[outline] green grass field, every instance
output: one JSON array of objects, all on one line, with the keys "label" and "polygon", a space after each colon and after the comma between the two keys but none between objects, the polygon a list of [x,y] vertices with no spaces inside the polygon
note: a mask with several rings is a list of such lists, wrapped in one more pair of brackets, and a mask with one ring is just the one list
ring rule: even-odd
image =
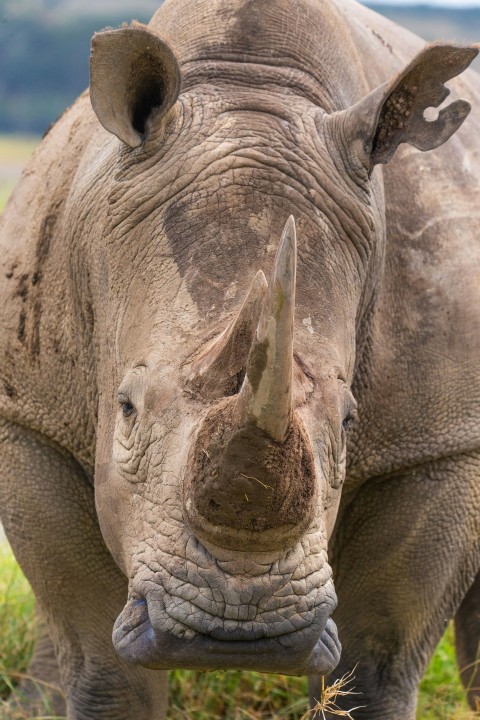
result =
[{"label": "green grass field", "polygon": [[3,209],[6,202],[17,181],[23,166],[28,159],[38,143],[38,138],[27,136],[4,136],[0,135],[0,209]]},{"label": "green grass field", "polygon": [[[307,688],[305,679],[236,671],[204,673],[191,671],[171,671],[170,676],[170,708],[167,720],[212,720],[217,717],[226,720],[299,720],[306,711]],[[31,654],[34,628],[34,600],[28,584],[5,542],[0,547],[0,701],[5,700],[18,674],[25,671]],[[450,627],[438,648],[423,680],[420,693],[418,716],[419,720],[474,720],[478,715],[468,712],[455,663],[452,631]],[[0,706],[0,720],[20,720],[21,716],[8,714],[7,709]],[[352,705],[361,704],[361,698],[352,695]]]},{"label": "green grass field", "polygon": [[[307,688],[305,679],[245,672],[204,673],[189,671],[171,671],[170,676],[170,706],[168,720],[276,720],[300,720],[306,711]],[[6,544],[0,540],[0,720],[28,720],[25,716],[11,714],[4,703],[18,674],[26,670],[31,653],[34,630],[34,600],[29,587]],[[469,712],[464,697],[455,663],[452,628],[448,628],[423,679],[419,699],[418,720],[473,720],[480,715]],[[21,167],[34,149],[36,142],[33,138],[0,137],[0,210],[15,183]],[[361,698],[353,696],[352,705],[361,704]]]}]

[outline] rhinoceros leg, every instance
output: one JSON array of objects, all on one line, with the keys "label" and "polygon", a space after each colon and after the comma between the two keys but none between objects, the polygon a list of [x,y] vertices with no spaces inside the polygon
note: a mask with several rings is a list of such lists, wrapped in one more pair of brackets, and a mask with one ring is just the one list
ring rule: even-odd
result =
[{"label": "rhinoceros leg", "polygon": [[[338,704],[344,710],[360,704],[366,706],[354,713],[355,720],[414,720],[418,684],[449,620],[455,613],[480,567],[480,496],[479,491],[480,455],[443,459],[429,465],[415,468],[401,475],[372,479],[350,494],[347,486],[334,540],[332,558],[339,602],[335,616],[343,649],[341,661],[329,683],[353,669],[355,677],[353,684],[361,694],[339,698]],[[313,678],[310,684],[312,697],[319,697],[319,679]]]},{"label": "rhinoceros leg", "polygon": [[2,471],[0,486],[0,506],[5,529],[14,551],[42,607],[56,651],[62,682],[67,698],[67,716],[69,720],[131,720],[162,720],[166,707],[166,674],[126,664],[115,653],[111,640],[113,624],[125,601],[128,585],[104,546],[96,517],[92,487],[79,465],[66,453],[56,448],[40,436],[2,421],[0,425],[0,460]]},{"label": "rhinoceros leg", "polygon": [[457,660],[464,686],[467,691],[469,703],[474,710],[480,711],[480,573],[479,573],[460,606],[455,617],[455,635]]},{"label": "rhinoceros leg", "polygon": [[37,608],[37,618],[36,637],[34,653],[25,677],[16,688],[9,699],[9,704],[12,710],[20,709],[30,717],[47,714],[58,716],[64,716],[66,711],[65,699],[61,686],[60,674],[55,651],[44,620],[41,613]]}]

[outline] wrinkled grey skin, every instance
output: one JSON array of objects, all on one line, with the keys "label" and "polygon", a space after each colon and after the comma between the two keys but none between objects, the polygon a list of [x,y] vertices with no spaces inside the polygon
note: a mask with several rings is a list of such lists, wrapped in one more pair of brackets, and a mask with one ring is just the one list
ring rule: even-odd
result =
[{"label": "wrinkled grey skin", "polygon": [[[318,697],[322,673],[333,679],[354,668],[362,706],[356,719],[414,720],[417,684],[449,618],[456,616],[458,653],[462,667],[474,662],[479,640],[478,595],[480,501],[478,444],[479,254],[477,223],[479,182],[480,82],[470,70],[449,85],[474,108],[463,126],[445,145],[437,127],[422,122],[436,70],[429,62],[391,106],[385,89],[367,95],[400,72],[425,47],[422,41],[355,3],[312,0],[167,0],[148,27],[172,49],[180,68],[182,88],[177,100],[175,62],[168,56],[160,67],[172,106],[145,114],[146,126],[121,123],[121,108],[155,65],[155,52],[127,78],[118,59],[128,54],[128,42],[93,44],[92,96],[103,129],[85,94],[58,122],[36,151],[1,220],[1,462],[0,505],[5,529],[47,621],[66,696],[68,720],[159,720],[166,711],[165,668],[236,668],[311,675],[311,698]],[[228,541],[211,529],[216,523],[200,513],[194,523],[185,498],[198,490],[194,469],[206,442],[216,438],[245,383],[246,351],[236,388],[226,369],[215,365],[213,381],[202,390],[192,369],[209,341],[232,324],[258,269],[269,275],[288,215],[296,220],[298,244],[292,415],[315,475],[302,518],[280,520],[266,488],[244,473],[240,483],[235,472],[224,496],[255,507],[255,528],[219,502],[218,523]],[[405,97],[418,111],[417,124],[395,153]],[[452,134],[468,113],[465,104],[441,117]],[[337,633],[330,617],[334,610],[343,649],[340,659]],[[452,73],[439,84],[464,70],[475,53]],[[269,449],[282,449],[264,434]],[[465,684],[479,682],[466,670]]]}]

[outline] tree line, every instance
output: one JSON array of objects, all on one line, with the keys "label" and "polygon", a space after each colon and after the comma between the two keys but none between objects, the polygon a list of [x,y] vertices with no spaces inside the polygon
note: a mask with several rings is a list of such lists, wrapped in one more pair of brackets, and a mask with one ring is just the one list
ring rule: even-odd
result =
[{"label": "tree line", "polygon": [[[106,26],[116,27],[129,18],[124,15],[118,16],[94,14],[60,14],[55,18],[55,6],[61,7],[63,0],[45,0],[31,4],[37,11],[26,12],[29,0],[16,0],[16,6],[12,0],[0,0],[0,132],[20,132],[41,134],[56,118],[87,87],[90,40],[94,32]],[[480,9],[465,10],[438,9],[422,6],[401,8],[370,3],[378,10],[429,39],[450,38],[462,41],[480,40]],[[132,15],[142,22],[150,18],[138,12],[132,2]],[[19,11],[24,6],[25,12]]]},{"label": "tree line", "polygon": [[[119,26],[126,17],[112,17],[86,16],[69,19],[60,24],[52,23],[41,17],[28,18],[24,16],[14,17],[8,15],[0,18],[0,132],[21,132],[41,134],[88,85],[88,68],[91,37],[94,32],[107,26]],[[136,17],[142,21],[148,21],[148,17]]]}]

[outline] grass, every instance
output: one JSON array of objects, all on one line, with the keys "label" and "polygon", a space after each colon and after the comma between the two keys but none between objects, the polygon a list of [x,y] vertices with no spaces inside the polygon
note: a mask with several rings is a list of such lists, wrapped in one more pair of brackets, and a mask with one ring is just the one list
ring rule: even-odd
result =
[{"label": "grass", "polygon": [[[325,680],[322,676],[322,686],[320,699],[316,702],[315,706],[310,709],[302,716],[301,720],[308,720],[313,714],[317,714],[322,720],[326,720],[326,713],[338,717],[342,717],[348,720],[354,720],[353,713],[363,705],[353,706],[352,701],[355,695],[358,697],[362,694],[355,690],[354,682],[355,676],[355,668],[353,670],[337,680],[330,686],[325,686]],[[348,710],[340,709],[338,705],[338,699],[344,697],[349,697],[350,707]]]},{"label": "grass", "polygon": [[39,141],[38,137],[22,135],[0,135],[0,163],[7,163],[23,165],[29,158]]},{"label": "grass", "polygon": [[233,671],[205,673],[194,671],[183,671],[175,670],[170,673],[170,708],[167,716],[169,720],[212,720],[212,718],[224,718],[230,720],[300,720],[306,709],[306,678],[289,678],[285,676],[263,675],[258,673]]},{"label": "grass", "polygon": [[29,586],[6,543],[0,543],[0,698],[4,698],[10,690],[12,679],[9,673],[14,670],[23,671],[26,667],[33,647],[34,623],[34,613],[35,603]]},{"label": "grass", "polygon": [[[307,720],[312,716],[307,714],[307,686],[305,678],[232,671],[207,673],[175,670],[170,673],[170,707],[167,720],[211,720],[216,717],[225,720]],[[9,712],[1,703],[7,697],[17,673],[25,672],[31,654],[34,629],[34,601],[28,584],[16,563],[7,544],[0,543],[0,720],[27,720],[26,716]],[[452,628],[450,626],[438,647],[423,680],[419,697],[418,720],[478,720],[479,715],[468,711],[455,663]],[[325,703],[335,702],[335,690],[339,694],[346,690],[343,686],[327,689]],[[352,707],[362,704],[360,695],[352,695]],[[355,711],[350,715],[355,720]]]},{"label": "grass", "polygon": [[450,625],[440,643],[423,679],[419,700],[418,717],[424,720],[478,720],[480,714],[472,712],[468,709],[456,666],[454,645],[453,626]]},{"label": "grass", "polygon": [[[170,676],[170,708],[167,720],[211,720],[216,717],[227,720],[308,720],[306,679],[235,671],[204,673],[193,671],[171,671]],[[0,720],[29,720],[25,715],[11,713],[3,703],[13,685],[16,674],[26,670],[31,653],[34,630],[34,601],[29,587],[6,544],[0,543]],[[439,645],[422,682],[419,698],[418,719],[424,720],[478,720],[479,715],[468,710],[456,668],[453,641],[453,632],[450,626]],[[0,136],[0,211],[14,186],[20,167],[28,159],[37,142],[34,138]],[[361,703],[361,697],[353,696],[352,707]],[[324,701],[335,702],[335,695],[331,693]]]},{"label": "grass", "polygon": [[38,144],[38,138],[28,136],[0,135],[0,212],[3,208],[15,185],[20,174],[21,170]]}]

